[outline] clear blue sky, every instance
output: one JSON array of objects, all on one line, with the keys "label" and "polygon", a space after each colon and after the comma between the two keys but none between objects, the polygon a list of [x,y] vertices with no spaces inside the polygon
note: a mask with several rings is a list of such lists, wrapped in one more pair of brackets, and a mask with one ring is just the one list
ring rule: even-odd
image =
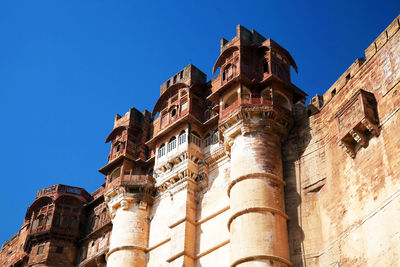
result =
[{"label": "clear blue sky", "polygon": [[116,113],[124,114],[131,107],[151,110],[159,95],[159,85],[191,62],[202,70],[211,78],[212,67],[219,54],[219,42],[222,37],[229,39],[235,35],[235,25],[241,24],[275,40],[291,53],[299,68],[299,75],[293,75],[293,82],[311,96],[324,92],[351,64],[356,58],[364,55],[364,51],[400,12],[400,1],[269,1],[265,0],[231,1],[60,1],[12,1],[0,1],[0,99],[1,147],[0,162],[1,172],[0,199],[3,218],[0,222],[0,244],[12,236],[20,227],[28,206],[34,199],[37,190],[58,183],[80,186],[92,193],[105,179],[97,170],[106,163],[109,145],[103,143],[113,126],[113,120]]}]

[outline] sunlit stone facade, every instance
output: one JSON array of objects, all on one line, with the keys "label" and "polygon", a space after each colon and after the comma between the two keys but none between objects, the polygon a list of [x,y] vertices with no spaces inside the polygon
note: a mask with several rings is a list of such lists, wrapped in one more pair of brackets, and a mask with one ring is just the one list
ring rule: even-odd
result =
[{"label": "sunlit stone facade", "polygon": [[[238,25],[233,40],[221,39],[220,54],[214,65],[215,78],[208,80],[204,73],[192,65],[188,65],[161,85],[159,98],[152,111],[139,112],[133,107],[124,116],[116,115],[113,129],[105,141],[112,144],[106,165],[99,170],[107,180],[92,195],[80,188],[57,184],[39,191],[35,200],[28,209],[20,231],[2,245],[0,257],[0,266],[109,266],[183,266],[187,267],[214,266],[398,266],[400,262],[400,237],[398,223],[400,219],[400,112],[400,22],[398,17],[389,26],[365,51],[365,58],[358,58],[324,95],[317,95],[306,105],[306,94],[291,82],[291,71],[297,71],[297,66],[289,52],[274,41]],[[321,71],[316,63],[315,76]]]}]

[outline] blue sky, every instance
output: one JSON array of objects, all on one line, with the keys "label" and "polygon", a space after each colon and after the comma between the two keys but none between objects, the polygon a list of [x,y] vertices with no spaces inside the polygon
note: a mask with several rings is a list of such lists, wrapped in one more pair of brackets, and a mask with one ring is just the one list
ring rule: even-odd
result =
[{"label": "blue sky", "polygon": [[400,12],[400,1],[255,1],[93,1],[21,1],[0,1],[0,115],[2,147],[0,157],[1,176],[0,199],[4,219],[0,221],[0,244],[19,230],[28,205],[34,200],[37,190],[58,183],[80,186],[92,193],[105,179],[97,170],[106,163],[109,145],[103,143],[113,126],[113,121],[115,113],[124,114],[131,107],[152,110],[159,95],[159,85],[190,63],[196,65],[211,78],[212,67],[219,54],[219,44],[222,37],[229,39],[235,35],[235,25],[241,24],[275,40],[291,53],[299,68],[299,74],[293,74],[293,83],[312,96],[318,93],[322,94],[351,64],[357,57],[362,57],[366,48],[391,22]]}]

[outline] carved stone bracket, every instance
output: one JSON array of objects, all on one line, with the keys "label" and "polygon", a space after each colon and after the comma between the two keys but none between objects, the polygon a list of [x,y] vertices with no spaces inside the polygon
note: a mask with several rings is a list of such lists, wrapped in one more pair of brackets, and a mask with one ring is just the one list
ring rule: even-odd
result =
[{"label": "carved stone bracket", "polygon": [[363,148],[367,147],[368,143],[368,141],[365,135],[357,130],[355,129],[353,129],[349,131],[350,134],[356,142],[360,144]]},{"label": "carved stone bracket", "polygon": [[355,153],[354,149],[349,145],[348,144],[341,141],[338,142],[339,147],[340,147],[352,158],[354,158],[356,154]]}]

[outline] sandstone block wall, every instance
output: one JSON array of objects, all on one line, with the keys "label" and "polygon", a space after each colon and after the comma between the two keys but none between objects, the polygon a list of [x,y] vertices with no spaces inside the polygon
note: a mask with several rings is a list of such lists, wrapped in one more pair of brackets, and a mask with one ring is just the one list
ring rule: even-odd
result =
[{"label": "sandstone block wall", "polygon": [[[308,117],[306,108],[299,104],[296,109],[297,113],[296,124],[284,149],[284,167],[285,179],[288,184],[286,188],[286,204],[289,217],[289,241],[291,249],[292,261],[295,266],[398,266],[400,262],[400,237],[397,223],[400,218],[399,199],[400,191],[400,137],[398,133],[400,124],[400,45],[399,16],[366,50],[366,59],[358,59],[323,96],[323,106],[317,114]],[[348,105],[348,100],[361,89],[372,93],[376,100],[378,119],[378,136],[371,134],[364,137],[368,142],[364,148],[353,141],[356,152],[354,158],[340,148],[339,123],[336,114],[346,108],[353,111],[346,112],[343,117],[344,123],[355,124],[359,111],[357,104]]]}]

